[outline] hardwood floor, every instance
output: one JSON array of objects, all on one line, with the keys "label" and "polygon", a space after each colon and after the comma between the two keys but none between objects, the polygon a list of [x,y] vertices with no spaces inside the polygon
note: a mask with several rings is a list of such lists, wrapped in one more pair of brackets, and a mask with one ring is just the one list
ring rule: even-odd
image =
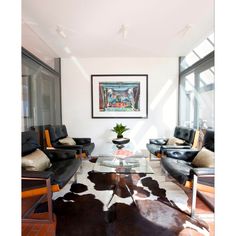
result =
[{"label": "hardwood floor", "polygon": [[[22,231],[21,235],[24,236],[55,236],[56,234],[56,217],[54,214],[54,219],[53,223],[49,224],[41,223],[23,223],[22,226]],[[37,202],[37,197],[33,197],[35,198],[28,198],[23,200],[22,203],[22,214],[28,209],[29,209],[36,200]],[[32,214],[30,217],[34,218],[45,219],[48,217],[47,213],[40,213],[38,214]]]},{"label": "hardwood floor", "polygon": [[[215,234],[215,222],[214,211],[211,210],[205,203],[205,202],[198,197],[197,196],[196,209],[196,217],[197,217],[203,220],[208,224],[209,228],[209,236],[214,236]],[[199,235],[197,232],[189,229],[186,229],[182,232],[181,232],[180,236],[192,236]],[[188,204],[189,208],[191,207],[192,193],[191,189],[180,186],[185,192],[188,196],[189,200],[188,199]],[[207,193],[202,192],[200,193],[204,194],[207,199],[212,202],[213,206],[214,204],[214,197],[215,199],[214,193]]]}]

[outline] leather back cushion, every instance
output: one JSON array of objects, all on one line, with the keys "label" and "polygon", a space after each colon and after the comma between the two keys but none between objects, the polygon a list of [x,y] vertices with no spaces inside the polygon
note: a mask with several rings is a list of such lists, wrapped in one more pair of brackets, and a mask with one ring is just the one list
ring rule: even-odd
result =
[{"label": "leather back cushion", "polygon": [[50,126],[48,130],[49,130],[50,135],[51,143],[55,143],[58,142],[59,139],[62,139],[68,136],[66,126],[64,125],[57,125],[55,126]]},{"label": "leather back cushion", "polygon": [[24,156],[33,152],[38,148],[40,148],[40,146],[38,142],[38,133],[34,131],[24,131],[26,132],[22,132],[21,142],[22,144],[22,156]]},{"label": "leather back cushion", "polygon": [[192,144],[193,144],[194,139],[195,131],[194,129],[178,126],[175,128],[174,137],[175,137],[186,141],[187,143]]},{"label": "leather back cushion", "polygon": [[207,129],[205,134],[204,137],[203,146],[210,150],[214,152],[214,131],[209,129]]}]

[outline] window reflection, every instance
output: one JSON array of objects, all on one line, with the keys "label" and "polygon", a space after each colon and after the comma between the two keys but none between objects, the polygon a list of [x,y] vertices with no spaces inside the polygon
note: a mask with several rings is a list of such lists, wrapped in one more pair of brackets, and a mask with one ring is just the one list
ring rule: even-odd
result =
[{"label": "window reflection", "polygon": [[30,127],[35,126],[45,125],[52,124],[52,125],[61,124],[60,84],[59,74],[51,72],[34,61],[27,57],[23,55],[22,60],[22,131],[28,130]]}]

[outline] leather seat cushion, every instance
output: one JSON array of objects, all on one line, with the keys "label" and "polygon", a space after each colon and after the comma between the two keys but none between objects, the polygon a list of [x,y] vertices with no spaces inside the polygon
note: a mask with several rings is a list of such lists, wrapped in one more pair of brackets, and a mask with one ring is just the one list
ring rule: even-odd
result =
[{"label": "leather seat cushion", "polygon": [[90,155],[94,149],[95,145],[94,143],[90,143],[88,144],[84,144],[82,150],[82,152],[86,152],[85,153]]},{"label": "leather seat cushion", "polygon": [[53,164],[48,170],[48,171],[52,171],[54,174],[53,178],[52,179],[52,184],[58,184],[60,187],[61,188],[70,180],[78,169],[81,164],[81,160],[79,159],[67,159],[69,160],[54,162]]},{"label": "leather seat cushion", "polygon": [[161,147],[161,146],[154,144],[147,144],[147,146],[146,144],[147,148],[149,151],[150,152],[154,155],[156,156],[160,151]]},{"label": "leather seat cushion", "polygon": [[191,162],[187,162],[183,160],[174,159],[174,158],[163,157],[161,160],[161,163],[162,165],[169,174],[179,182],[179,183],[184,185],[186,182],[186,181],[190,179],[190,171],[193,167],[191,166]]}]

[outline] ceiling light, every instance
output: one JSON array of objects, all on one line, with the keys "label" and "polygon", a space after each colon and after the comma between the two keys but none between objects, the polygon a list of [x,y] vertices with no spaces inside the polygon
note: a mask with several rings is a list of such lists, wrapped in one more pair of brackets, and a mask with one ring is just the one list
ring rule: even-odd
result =
[{"label": "ceiling light", "polygon": [[119,33],[121,33],[123,39],[126,39],[127,38],[128,30],[128,29],[127,25],[122,24],[120,28]]},{"label": "ceiling light", "polygon": [[65,32],[64,32],[62,27],[61,26],[57,26],[56,31],[61,37],[66,38],[66,36]]},{"label": "ceiling light", "polygon": [[64,47],[65,52],[69,54],[71,54],[71,50],[67,47]]},{"label": "ceiling light", "polygon": [[177,32],[177,35],[179,35],[183,37],[192,29],[192,25],[190,24],[186,24],[181,30]]}]

